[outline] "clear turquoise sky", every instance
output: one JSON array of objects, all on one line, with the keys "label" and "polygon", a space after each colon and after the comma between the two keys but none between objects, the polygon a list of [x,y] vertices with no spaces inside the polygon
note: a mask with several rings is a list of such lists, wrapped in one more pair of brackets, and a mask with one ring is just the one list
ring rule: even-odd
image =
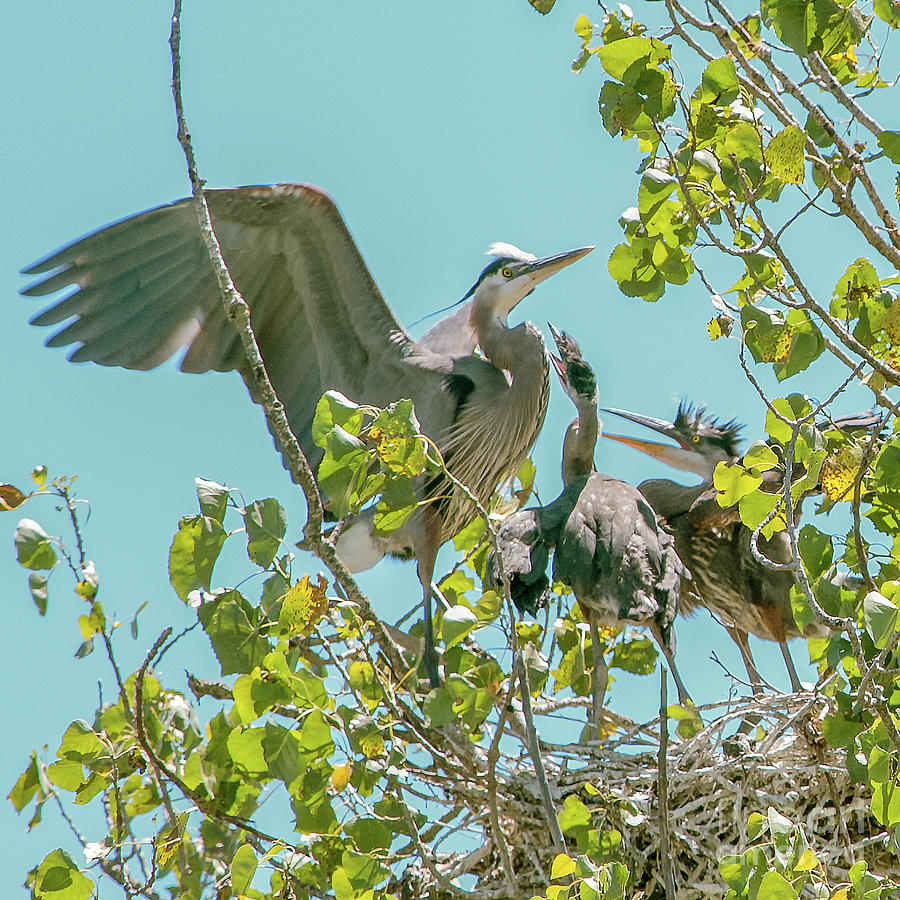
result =
[{"label": "clear turquoise sky", "polygon": [[[515,313],[572,331],[598,372],[602,403],[669,417],[678,398],[688,397],[761,430],[759,401],[738,370],[735,341],[709,342],[704,326],[712,311],[703,287],[691,283],[652,306],[621,296],[607,274],[606,262],[621,233],[616,218],[636,197],[636,149],[606,135],[596,109],[600,67],[574,77],[568,68],[579,47],[572,26],[578,13],[600,15],[595,4],[563,0],[543,19],[522,0],[457,0],[441,3],[300,2],[238,3],[231,0],[186,0],[183,17],[185,107],[201,174],[212,187],[301,180],[321,185],[335,198],[386,298],[404,324],[462,297],[485,263],[484,252],[493,241],[508,241],[541,255],[591,243],[597,251],[542,287]],[[184,376],[171,365],[148,375],[67,363],[64,352],[41,347],[48,333],[26,324],[41,304],[18,296],[18,269],[86,231],[189,192],[169,92],[169,2],[31,3],[8,6],[1,41],[5,69],[0,147],[6,173],[0,181],[3,320],[0,479],[27,487],[33,465],[79,476],[78,492],[92,502],[84,539],[101,578],[101,599],[108,616],[127,620],[147,600],[137,643],[123,629],[118,645],[126,670],[135,667],[162,628],[193,620],[166,582],[167,550],[180,516],[195,511],[194,477],[200,475],[241,489],[247,499],[276,495],[288,509],[294,536],[303,523],[303,500],[282,470],[262,418],[236,375]],[[114,697],[100,653],[76,662],[78,601],[63,571],[51,580],[50,612],[40,619],[27,593],[26,575],[13,560],[12,535],[20,514],[35,518],[56,535],[64,524],[46,500],[0,518],[0,582],[4,605],[4,739],[0,744],[0,784],[6,794],[34,749],[48,743],[50,756],[71,719],[93,713],[101,681],[106,699]],[[723,696],[729,684],[709,658],[713,649],[737,673],[739,657],[722,630],[701,616],[677,626],[683,675],[699,702]],[[5,863],[0,869],[0,894],[13,896],[27,869],[55,846],[75,847],[51,807],[32,836],[7,802],[0,813]],[[418,594],[413,568],[385,562],[362,582],[386,617],[412,605]],[[573,410],[557,390],[536,453],[544,499],[558,493],[560,441]],[[613,706],[635,717],[651,717],[656,704],[656,680],[620,681],[613,689]],[[598,467],[635,482],[661,471],[624,448],[600,444]],[[179,686],[185,665],[212,677],[212,659],[172,655],[163,674]],[[757,651],[776,684],[787,684],[776,646]],[[822,258],[822,289],[830,289],[850,259],[840,258],[831,272]],[[806,390],[825,395],[833,384],[826,374],[811,375]],[[89,816],[80,820],[89,839],[100,840],[104,826]],[[249,569],[236,563],[221,579],[238,581]]]}]

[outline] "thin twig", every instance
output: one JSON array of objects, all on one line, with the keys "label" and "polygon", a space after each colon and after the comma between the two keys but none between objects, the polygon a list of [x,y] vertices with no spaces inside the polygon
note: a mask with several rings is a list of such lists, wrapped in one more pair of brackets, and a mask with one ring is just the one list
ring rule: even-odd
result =
[{"label": "thin twig", "polygon": [[516,687],[516,678],[511,678],[499,715],[494,736],[488,754],[487,790],[493,839],[501,858],[504,877],[511,897],[518,897],[521,893],[519,889],[514,866],[508,843],[501,826],[497,803],[497,794],[498,788],[496,770],[499,757],[499,747],[506,720],[509,715],[509,709]]},{"label": "thin twig", "polygon": [[660,672],[660,707],[659,711],[661,724],[658,757],[658,768],[657,791],[659,807],[660,841],[660,859],[667,900],[676,900],[676,891],[671,856],[671,843],[669,829],[667,753],[668,749],[667,704],[667,669],[661,665]]}]

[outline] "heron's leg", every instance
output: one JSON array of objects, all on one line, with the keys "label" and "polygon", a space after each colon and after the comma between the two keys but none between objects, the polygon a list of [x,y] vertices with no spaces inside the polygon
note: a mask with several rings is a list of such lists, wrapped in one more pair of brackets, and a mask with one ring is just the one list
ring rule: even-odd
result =
[{"label": "heron's leg", "polygon": [[781,650],[789,676],[793,692],[797,692],[802,690],[802,686],[793,662],[787,642],[784,640],[779,642],[779,646]]},{"label": "heron's leg", "polygon": [[432,614],[432,582],[441,535],[442,521],[440,514],[426,506],[422,511],[422,520],[416,542],[417,569],[423,592],[424,645],[423,662],[432,687],[441,686],[434,640]]},{"label": "heron's leg", "polygon": [[763,680],[757,668],[750,649],[747,631],[730,625],[724,625],[725,629],[729,635],[738,647],[748,675],[754,697],[760,696],[763,692]]},{"label": "heron's leg", "polygon": [[603,718],[603,703],[608,683],[608,671],[600,647],[599,631],[594,616],[589,616],[590,630],[592,645],[593,669],[591,678],[592,690],[591,735],[593,740],[600,740],[600,724]]},{"label": "heron's leg", "polygon": [[658,623],[654,622],[650,624],[650,631],[664,655],[666,659],[671,673],[675,682],[679,698],[680,705],[692,704],[693,702],[682,680],[675,661],[675,655],[669,642],[664,637],[661,629]]}]

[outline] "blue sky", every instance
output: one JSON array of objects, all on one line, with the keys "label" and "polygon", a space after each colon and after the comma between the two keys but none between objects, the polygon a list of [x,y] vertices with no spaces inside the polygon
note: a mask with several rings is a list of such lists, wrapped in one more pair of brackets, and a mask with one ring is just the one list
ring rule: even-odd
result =
[{"label": "blue sky", "polygon": [[[606,135],[595,107],[602,80],[599,66],[574,77],[568,68],[579,47],[572,25],[589,4],[560,0],[552,16],[541,18],[522,0],[439,3],[238,3],[227,0],[186,0],[183,18],[185,106],[200,171],[211,187],[303,180],[322,186],[335,198],[377,281],[401,323],[412,321],[463,296],[485,263],[484,252],[493,241],[508,241],[540,255],[595,243],[596,252],[537,290],[515,314],[572,331],[598,373],[601,406],[620,406],[669,417],[681,396],[707,403],[713,411],[748,422],[750,436],[762,430],[759,400],[738,369],[735,341],[709,342],[705,326],[712,313],[706,290],[693,283],[650,305],[620,295],[605,266],[621,234],[616,218],[637,196],[636,149]],[[64,352],[41,347],[48,333],[26,324],[41,304],[19,296],[18,269],[77,236],[125,215],[183,196],[189,191],[169,94],[169,3],[122,4],[99,0],[90,4],[17,4],[7,10],[2,46],[6,70],[0,151],[8,169],[0,184],[5,234],[0,248],[4,327],[1,479],[27,487],[32,466],[45,463],[53,474],[78,474],[78,494],[92,502],[85,540],[100,576],[105,611],[125,621],[147,600],[137,643],[123,631],[118,644],[126,671],[136,666],[163,627],[192,621],[166,580],[167,550],[180,516],[195,511],[195,475],[240,488],[247,500],[276,495],[286,507],[295,536],[303,523],[303,500],[282,470],[262,418],[237,375],[184,376],[170,364],[148,375],[67,363]],[[94,711],[101,679],[108,698],[111,690],[100,653],[76,662],[78,601],[62,571],[51,580],[50,610],[43,620],[34,609],[11,546],[18,513],[7,513],[0,521],[0,581],[4,599],[5,740],[0,745],[0,781],[6,794],[33,749],[49,743],[51,755],[70,720]],[[677,625],[682,673],[699,701],[724,696],[728,683],[708,657],[713,649],[737,673],[738,657],[724,631],[702,617]],[[5,803],[0,814],[6,860],[0,878],[10,894],[49,848],[72,845],[50,808],[34,835]],[[573,410],[561,391],[555,391],[536,455],[541,493],[548,500],[558,493],[560,439]],[[385,616],[409,608],[418,596],[413,566],[385,563],[361,581]],[[662,471],[627,449],[601,443],[598,467],[634,483]],[[612,705],[633,717],[650,717],[657,702],[655,679],[617,683]],[[23,513],[58,535],[65,525],[47,500],[31,503]],[[776,683],[786,684],[777,647],[771,644],[757,653]],[[178,685],[183,665],[195,664],[213,676],[212,660],[180,660],[175,655],[166,673]],[[822,259],[821,290],[829,290],[853,256],[830,269]],[[806,390],[826,395],[834,381],[812,374]],[[88,838],[101,839],[103,825],[87,817]]]}]

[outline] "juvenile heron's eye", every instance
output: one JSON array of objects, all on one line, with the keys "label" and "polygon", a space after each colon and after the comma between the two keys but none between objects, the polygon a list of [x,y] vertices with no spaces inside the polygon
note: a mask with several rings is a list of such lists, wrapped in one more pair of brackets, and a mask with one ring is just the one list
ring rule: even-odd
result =
[{"label": "juvenile heron's eye", "polygon": [[699,435],[693,435],[691,439],[694,444],[695,442],[695,444],[700,442],[700,438]]},{"label": "juvenile heron's eye", "polygon": [[502,273],[503,277],[508,279],[512,277],[513,273],[511,269],[507,267],[507,268],[502,269]]}]

